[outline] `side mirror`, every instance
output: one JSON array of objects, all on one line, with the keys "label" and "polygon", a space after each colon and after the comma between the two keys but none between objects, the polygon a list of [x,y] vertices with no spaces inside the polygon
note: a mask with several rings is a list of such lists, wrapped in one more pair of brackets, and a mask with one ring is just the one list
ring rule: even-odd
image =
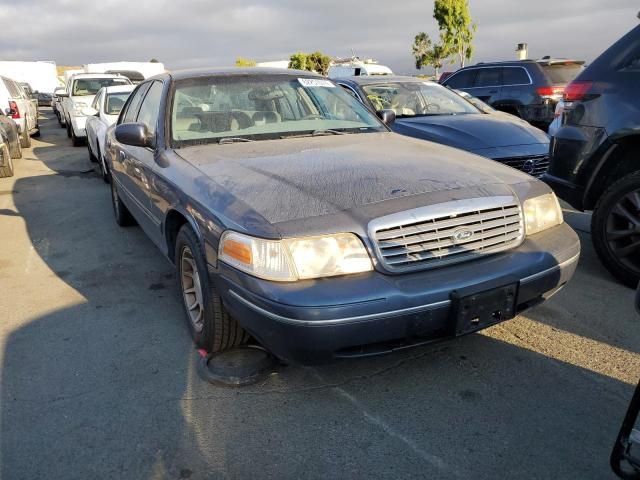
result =
[{"label": "side mirror", "polygon": [[88,116],[98,116],[99,114],[98,110],[95,109],[91,107],[84,107],[82,110],[83,115]]},{"label": "side mirror", "polygon": [[69,95],[67,91],[65,90],[66,91],[61,91],[57,93],[56,94],[57,97],[64,98],[69,97]]},{"label": "side mirror", "polygon": [[396,115],[394,111],[393,110],[385,109],[386,110],[381,110],[376,112],[378,117],[388,126],[390,126],[394,123],[396,119]]},{"label": "side mirror", "polygon": [[149,135],[147,127],[141,123],[122,123],[124,124],[117,125],[115,129],[115,139],[122,144],[138,147],[154,147],[153,140]]}]

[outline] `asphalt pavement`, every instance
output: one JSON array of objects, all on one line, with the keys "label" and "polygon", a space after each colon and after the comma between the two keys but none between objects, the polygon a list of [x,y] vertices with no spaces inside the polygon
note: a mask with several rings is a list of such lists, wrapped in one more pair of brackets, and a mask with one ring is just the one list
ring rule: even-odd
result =
[{"label": "asphalt pavement", "polygon": [[617,283],[600,264],[590,243],[587,215],[567,211],[566,219],[580,231],[583,253],[574,280],[547,303],[518,318],[470,336],[381,357],[346,361],[320,367],[283,367],[259,384],[234,390],[202,382],[196,371],[198,354],[189,340],[173,269],[138,227],[120,229],[113,219],[109,190],[89,161],[86,147],[74,148],[50,110],[43,111],[42,135],[15,165],[16,177],[0,180],[0,475],[2,479],[253,479],[468,478],[613,479],[608,463],[611,448],[640,372],[640,327],[632,305],[633,292]]}]

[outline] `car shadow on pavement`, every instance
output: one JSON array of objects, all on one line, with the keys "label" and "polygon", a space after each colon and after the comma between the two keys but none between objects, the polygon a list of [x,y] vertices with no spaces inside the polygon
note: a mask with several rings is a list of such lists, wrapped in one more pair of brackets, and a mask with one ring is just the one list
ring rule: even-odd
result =
[{"label": "car shadow on pavement", "polygon": [[[186,329],[173,269],[138,228],[121,229],[113,222],[108,189],[96,175],[65,176],[48,173],[16,180],[15,210],[23,217],[33,256],[0,264],[0,276],[9,272],[33,294],[7,299],[16,309],[10,320],[23,322],[15,328],[10,322],[3,352],[0,424],[0,477],[5,478],[129,478],[133,479],[286,478],[563,478],[600,479],[608,477],[608,455],[633,388],[629,384],[514,345],[490,335],[479,334],[381,357],[344,361],[320,367],[286,367],[257,386],[229,390],[202,382],[196,374],[197,356]],[[52,171],[75,171],[83,165],[78,157],[56,158],[51,146],[33,151]]]}]

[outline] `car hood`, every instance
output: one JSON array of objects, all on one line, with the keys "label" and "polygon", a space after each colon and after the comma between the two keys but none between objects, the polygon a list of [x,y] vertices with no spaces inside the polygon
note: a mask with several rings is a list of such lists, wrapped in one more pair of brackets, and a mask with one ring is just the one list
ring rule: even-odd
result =
[{"label": "car hood", "polygon": [[[252,211],[250,217],[255,219],[255,214],[272,224],[329,215],[347,211],[355,212],[364,205],[378,205],[370,215],[385,213],[379,206],[425,193],[445,202],[459,196],[475,197],[496,194],[492,185],[499,185],[501,194],[514,194],[506,185],[531,182],[532,178],[515,170],[478,156],[437,144],[404,137],[391,133],[371,133],[336,136],[312,137],[219,145],[215,144],[182,148],[175,152],[201,172],[191,187],[204,205],[227,218],[232,218],[237,210]],[[409,208],[414,202],[409,200],[400,203],[391,208]],[[245,206],[241,209],[237,208],[239,201]],[[434,192],[445,192],[440,195],[433,196]]]},{"label": "car hood", "polygon": [[90,106],[93,102],[95,98],[95,95],[85,95],[81,96],[73,96],[69,98],[71,99],[73,104],[82,103],[86,105],[86,106]]},{"label": "car hood", "polygon": [[500,115],[484,114],[464,114],[460,115],[438,115],[408,118],[397,118],[392,128],[398,133],[414,137],[433,141],[469,151],[476,151],[491,148],[510,146],[548,143],[548,137],[544,132],[532,126]]}]

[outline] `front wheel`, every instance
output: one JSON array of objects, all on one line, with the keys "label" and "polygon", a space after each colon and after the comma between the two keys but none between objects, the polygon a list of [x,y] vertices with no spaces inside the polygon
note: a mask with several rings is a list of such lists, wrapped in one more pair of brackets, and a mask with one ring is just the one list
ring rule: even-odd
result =
[{"label": "front wheel", "polygon": [[229,315],[224,306],[222,300],[209,276],[206,261],[202,252],[201,246],[194,232],[189,226],[185,225],[180,230],[177,237],[175,251],[175,256],[178,273],[178,283],[182,293],[183,303],[189,329],[194,342],[199,347],[211,352],[220,352],[247,342],[249,336],[237,322]]},{"label": "front wheel", "polygon": [[10,154],[12,159],[18,159],[22,158],[22,150],[19,135],[17,139],[14,143],[10,149]]},{"label": "front wheel", "polygon": [[591,228],[593,244],[597,253],[605,267],[624,284],[630,287],[635,288],[640,280],[640,172],[636,172],[622,178],[607,189],[598,202],[593,212]]}]

